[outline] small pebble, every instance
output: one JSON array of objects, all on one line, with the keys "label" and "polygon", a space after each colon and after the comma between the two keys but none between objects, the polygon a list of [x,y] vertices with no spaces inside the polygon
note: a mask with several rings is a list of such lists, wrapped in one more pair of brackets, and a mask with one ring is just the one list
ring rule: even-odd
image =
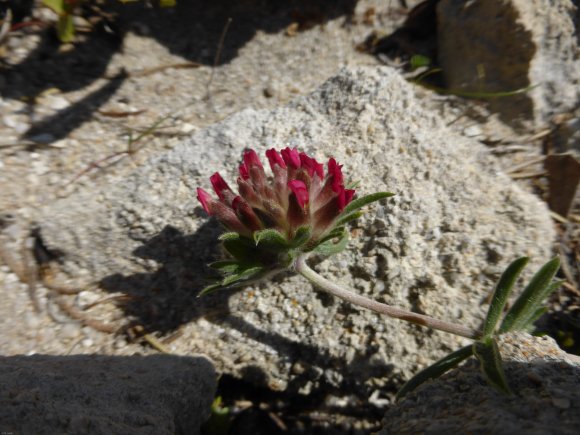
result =
[{"label": "small pebble", "polygon": [[66,338],[72,339],[77,337],[79,335],[80,331],[79,325],[71,323],[65,325],[61,328],[60,335]]},{"label": "small pebble", "polygon": [[88,338],[82,340],[81,345],[86,348],[91,348],[89,347],[93,346],[94,342],[92,339]]}]

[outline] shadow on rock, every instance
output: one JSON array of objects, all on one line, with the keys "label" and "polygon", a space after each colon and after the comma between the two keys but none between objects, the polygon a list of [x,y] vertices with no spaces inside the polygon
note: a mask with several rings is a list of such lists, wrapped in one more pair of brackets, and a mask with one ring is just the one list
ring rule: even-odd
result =
[{"label": "shadow on rock", "polygon": [[[368,394],[367,387],[359,383],[373,377],[386,377],[392,372],[393,366],[390,362],[371,363],[364,356],[365,351],[349,365],[333,356],[326,350],[314,345],[302,343],[274,332],[274,325],[265,325],[263,330],[245,320],[242,313],[232,313],[229,308],[229,298],[244,288],[218,291],[200,298],[196,297],[200,290],[207,285],[212,272],[206,264],[219,258],[217,237],[224,231],[213,218],[203,225],[193,235],[186,235],[174,227],[168,225],[157,235],[146,241],[133,254],[148,263],[154,261],[154,271],[129,275],[114,274],[100,281],[101,288],[112,293],[121,293],[129,296],[129,301],[122,306],[126,316],[149,333],[158,333],[165,335],[173,332],[181,326],[202,318],[223,328],[236,330],[251,340],[264,344],[273,349],[285,360],[306,362],[309,368],[293,378],[288,385],[288,391],[297,391],[312,381],[319,381],[325,367],[333,369],[345,366],[342,384],[351,389],[352,394]],[[267,377],[259,367],[253,367],[243,376],[253,383],[266,386]]]}]

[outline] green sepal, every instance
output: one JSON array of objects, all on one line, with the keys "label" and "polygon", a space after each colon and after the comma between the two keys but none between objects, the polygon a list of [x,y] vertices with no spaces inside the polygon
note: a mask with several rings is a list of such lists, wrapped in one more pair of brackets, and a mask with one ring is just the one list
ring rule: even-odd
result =
[{"label": "green sepal", "polygon": [[274,229],[267,229],[263,230],[254,232],[253,237],[256,245],[269,250],[280,251],[284,251],[289,250],[290,246],[288,242],[284,236],[278,231]]},{"label": "green sepal", "polygon": [[308,226],[302,226],[297,229],[293,238],[290,243],[292,248],[297,248],[305,244],[310,238],[312,234],[311,228]]},{"label": "green sepal", "polygon": [[342,213],[340,218],[335,222],[336,227],[337,226],[342,226],[349,222],[357,219],[361,217],[364,213],[360,211],[355,211],[353,212],[343,216]]},{"label": "green sepal", "polygon": [[473,355],[473,349],[471,345],[462,348],[450,354],[439,360],[430,366],[424,369],[408,380],[398,392],[396,396],[397,401],[410,392],[414,390],[419,386],[428,380],[437,378],[463,361]]},{"label": "green sepal", "polygon": [[484,377],[488,383],[502,393],[510,395],[513,394],[508,384],[503,367],[503,366],[500,352],[494,337],[486,337],[480,341],[473,342],[473,353],[480,362],[480,366]]},{"label": "green sepal", "polygon": [[[348,242],[349,234],[345,229],[342,229],[342,232],[333,236],[332,239],[322,242],[312,249],[312,252],[324,256],[329,256],[338,253],[342,251],[346,248]],[[339,237],[339,240],[335,242],[332,240]]]},{"label": "green sepal", "polygon": [[534,275],[529,283],[506,315],[499,330],[500,333],[523,330],[526,328],[528,320],[533,316],[546,298],[557,286],[552,281],[560,266],[560,259],[557,257],[548,262]]},{"label": "green sepal", "polygon": [[527,264],[530,258],[522,257],[512,262],[503,273],[498,282],[494,291],[483,329],[483,335],[486,336],[493,334],[494,331],[501,316],[508,298],[519,276]]},{"label": "green sepal", "polygon": [[357,210],[366,205],[379,200],[390,197],[395,195],[394,193],[386,192],[378,192],[376,193],[370,194],[353,200],[346,206],[340,215],[339,219],[343,216],[345,216]]}]

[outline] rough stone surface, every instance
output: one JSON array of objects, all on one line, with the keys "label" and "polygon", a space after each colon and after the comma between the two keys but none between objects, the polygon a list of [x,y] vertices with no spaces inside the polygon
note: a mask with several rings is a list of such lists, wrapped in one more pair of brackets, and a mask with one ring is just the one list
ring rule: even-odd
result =
[{"label": "rough stone surface", "polygon": [[502,92],[536,86],[533,90],[521,95],[490,100],[493,109],[501,114],[503,119],[513,125],[521,127],[531,120],[540,125],[545,125],[553,115],[575,109],[580,101],[580,51],[575,25],[577,7],[569,0],[494,0],[486,1],[442,0],[438,6],[438,28],[439,62],[443,69],[446,82],[450,89],[477,92]]},{"label": "rough stone surface", "polygon": [[133,299],[123,307],[124,313],[150,330],[166,334],[179,327],[181,336],[172,343],[175,353],[204,352],[214,360],[218,369],[276,389],[308,392],[324,384],[365,395],[371,389],[412,375],[418,367],[438,358],[462,342],[460,338],[424,330],[353,307],[317,292],[299,276],[283,276],[256,287],[195,299],[209,273],[204,265],[218,254],[216,238],[221,229],[205,216],[194,195],[195,186],[209,187],[208,177],[217,169],[232,182],[244,147],[253,147],[262,155],[269,147],[297,146],[322,160],[332,156],[344,165],[345,178],[360,181],[359,193],[392,190],[397,196],[372,208],[351,231],[352,239],[346,252],[315,264],[319,272],[372,298],[475,327],[481,322],[484,300],[502,269],[517,256],[530,255],[536,265],[548,259],[554,231],[544,205],[536,198],[523,192],[498,170],[495,161],[479,143],[452,133],[416,96],[416,89],[388,67],[344,69],[312,94],[276,110],[245,110],[196,134],[175,149],[145,165],[117,185],[67,198],[41,210],[35,218],[43,244],[58,257],[59,280],[70,277],[69,285],[98,283],[102,291],[129,294]]},{"label": "rough stone surface", "polygon": [[198,434],[202,423],[208,418],[216,387],[216,376],[212,364],[205,358],[178,357],[165,355],[120,357],[87,355],[59,356],[28,356],[0,357],[0,425],[3,433],[26,434],[53,434],[57,433],[96,434]]},{"label": "rough stone surface", "polygon": [[580,363],[568,360],[568,355],[560,349],[550,337],[533,337],[527,334],[519,333],[502,336],[499,342],[507,377],[515,395],[507,396],[497,392],[486,384],[474,360],[470,360],[463,366],[452,371],[440,378],[425,384],[409,395],[387,413],[384,419],[384,427],[379,435],[398,434],[439,434],[443,433],[502,434],[524,433],[537,435],[544,434],[576,434],[580,429]]}]

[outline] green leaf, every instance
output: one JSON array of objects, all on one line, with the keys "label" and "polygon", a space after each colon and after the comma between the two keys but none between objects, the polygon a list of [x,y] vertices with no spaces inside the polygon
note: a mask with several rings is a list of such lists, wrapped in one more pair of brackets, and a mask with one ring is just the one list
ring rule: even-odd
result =
[{"label": "green leaf", "polygon": [[471,344],[458,350],[446,356],[418,373],[403,385],[396,395],[396,400],[400,399],[408,393],[414,390],[419,386],[428,380],[437,378],[469,357],[474,353]]},{"label": "green leaf", "polygon": [[267,273],[266,269],[262,266],[248,266],[238,265],[240,266],[236,272],[228,275],[218,282],[210,285],[201,290],[197,297],[200,297],[217,290],[223,290],[240,286],[250,282],[254,278],[258,277],[259,275]]},{"label": "green leaf", "polygon": [[240,264],[239,261],[235,260],[221,260],[209,264],[209,267],[221,271],[219,272],[230,274],[228,273],[233,273],[240,268]]},{"label": "green leaf", "polygon": [[319,245],[320,244],[333,239],[337,238],[342,237],[344,232],[345,232],[345,228],[343,227],[335,227],[326,235],[317,241]]},{"label": "green leaf", "polygon": [[353,189],[357,188],[360,184],[360,181],[353,181],[345,185],[345,189]]},{"label": "green leaf", "polygon": [[378,192],[376,193],[370,194],[356,199],[350,202],[344,209],[339,217],[340,218],[353,212],[370,203],[380,200],[384,198],[390,197],[395,195],[394,193],[386,192]]},{"label": "green leaf", "polygon": [[64,0],[42,0],[42,4],[43,4],[54,11],[56,13],[60,15],[64,13],[65,9],[65,5]]},{"label": "green leaf", "polygon": [[256,231],[253,235],[256,246],[260,246],[264,248],[273,250],[278,251],[284,251],[289,249],[289,244],[285,237],[278,231],[274,229],[264,229],[266,230]]},{"label": "green leaf", "polygon": [[340,252],[344,250],[348,242],[349,235],[348,231],[343,229],[342,234],[333,237],[333,238],[340,237],[340,238],[336,243],[332,240],[328,240],[317,245],[312,251],[313,252],[323,256],[329,256]]},{"label": "green leaf", "polygon": [[513,394],[507,382],[504,371],[500,352],[494,337],[487,337],[482,340],[473,343],[473,352],[474,354],[480,362],[482,373],[488,383],[499,391],[505,394]]},{"label": "green leaf", "polygon": [[349,222],[354,220],[360,218],[364,213],[360,211],[355,211],[351,213],[346,215],[345,215],[341,217],[336,221],[335,225],[338,226],[342,226]]},{"label": "green leaf", "polygon": [[301,246],[309,240],[312,234],[311,229],[309,226],[302,226],[297,229],[295,233],[294,237],[290,243],[290,245],[294,248],[300,247]]},{"label": "green leaf", "polygon": [[221,282],[219,282],[211,285],[207,286],[201,290],[197,296],[198,298],[210,293],[216,290],[223,289]]},{"label": "green leaf", "polygon": [[229,276],[225,277],[222,282],[222,286],[227,287],[231,285],[240,281],[244,281],[263,271],[265,269],[261,266],[252,266],[254,267],[249,267]]},{"label": "green leaf", "polygon": [[241,238],[237,239],[229,239],[224,241],[223,244],[224,248],[235,258],[243,262],[245,262],[255,258],[256,254],[256,250],[249,239]]},{"label": "green leaf", "polygon": [[522,257],[512,262],[504,272],[500,278],[495,289],[483,328],[483,335],[485,336],[492,335],[501,316],[510,293],[519,276],[530,259],[526,257]]},{"label": "green leaf", "polygon": [[238,233],[236,232],[225,232],[218,237],[218,240],[222,241],[231,240],[237,240],[243,237]]},{"label": "green leaf", "polygon": [[506,315],[501,325],[499,332],[502,333],[512,331],[524,330],[528,321],[540,307],[544,300],[555,288],[552,281],[560,266],[560,259],[556,257],[544,265],[534,276]]},{"label": "green leaf", "polygon": [[418,55],[413,55],[410,60],[410,66],[412,70],[414,70],[421,67],[427,67],[431,65],[431,60],[429,57],[417,54]]},{"label": "green leaf", "polygon": [[548,311],[548,307],[543,306],[543,307],[538,308],[534,313],[528,320],[525,325],[524,324],[523,330],[529,333],[532,333],[534,329],[534,322],[537,320]]},{"label": "green leaf", "polygon": [[75,31],[72,14],[68,14],[61,15],[58,20],[57,25],[57,33],[60,41],[65,43],[74,41]]}]

